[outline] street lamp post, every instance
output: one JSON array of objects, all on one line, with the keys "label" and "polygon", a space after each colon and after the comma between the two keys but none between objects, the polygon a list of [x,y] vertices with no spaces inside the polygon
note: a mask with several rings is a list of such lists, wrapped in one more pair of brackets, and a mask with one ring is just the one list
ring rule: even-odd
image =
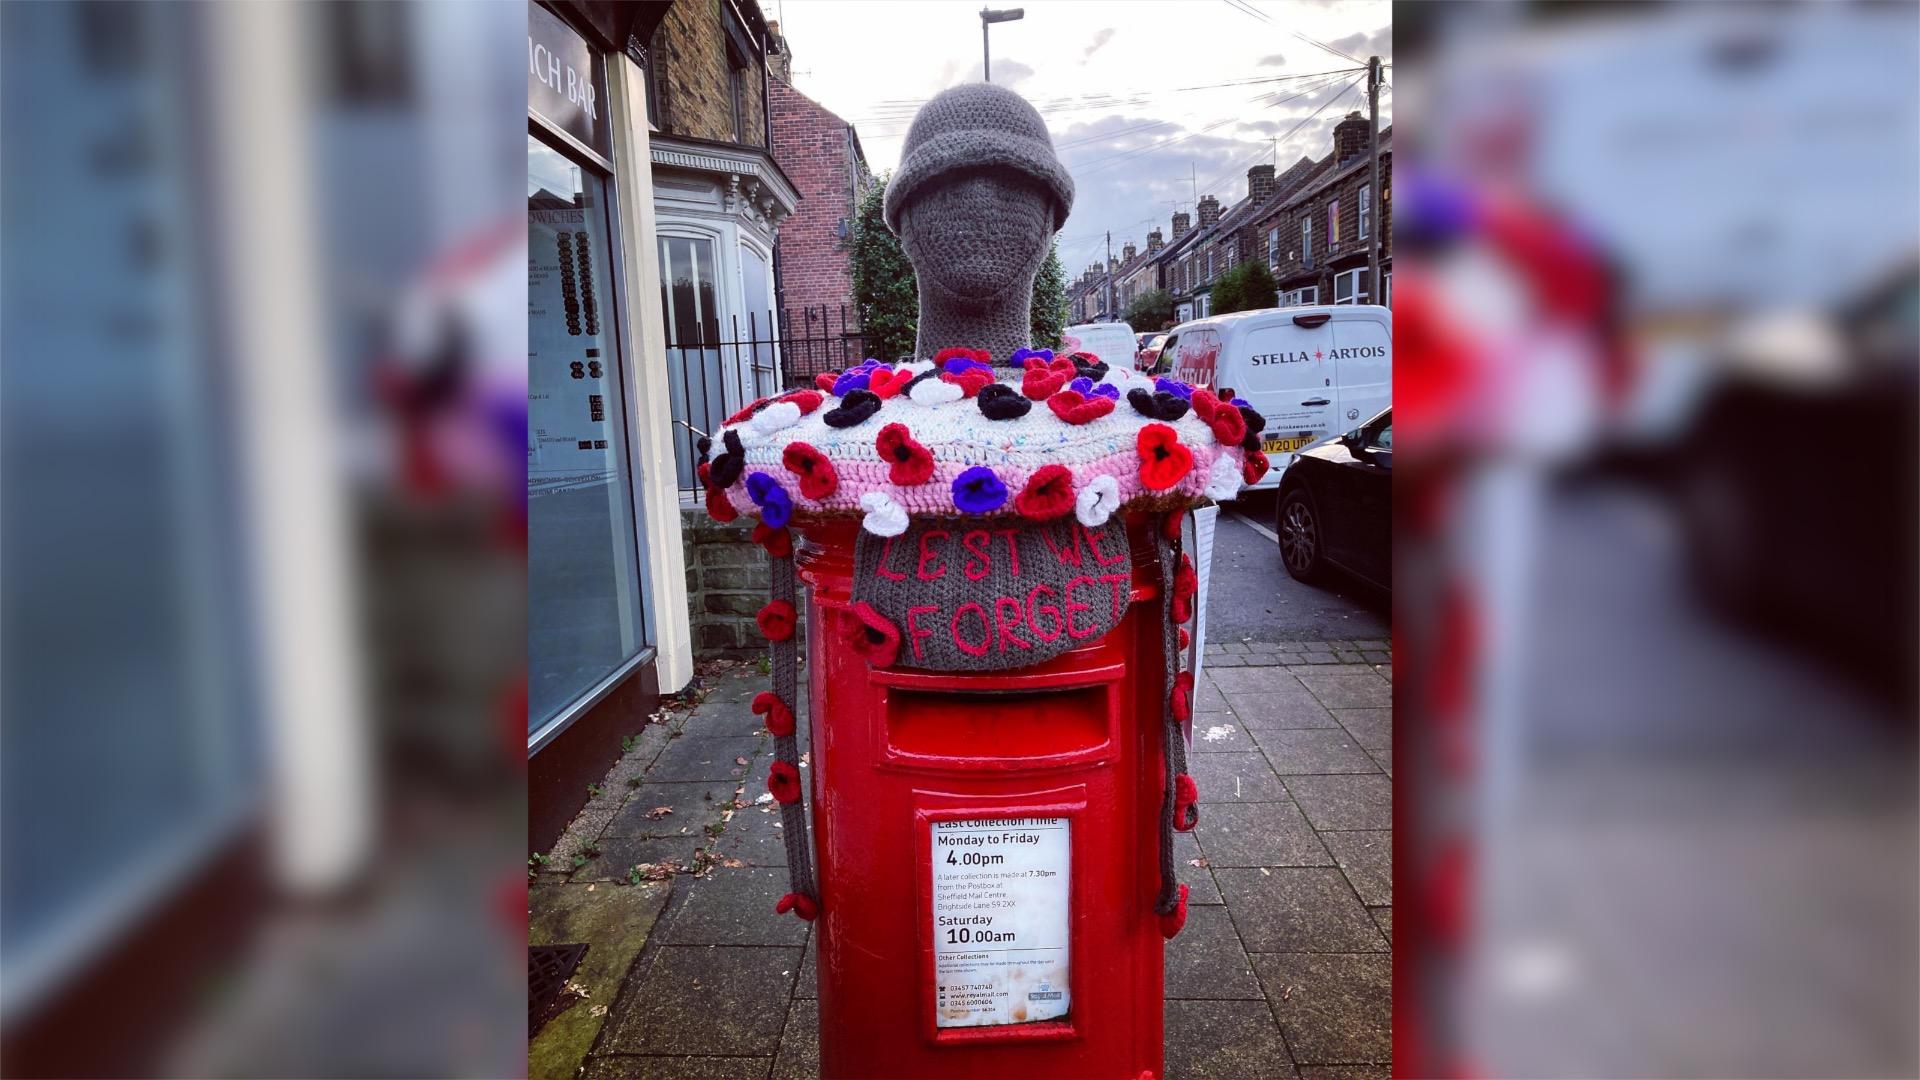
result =
[{"label": "street lamp post", "polygon": [[1015,21],[1024,18],[1024,8],[994,10],[983,8],[980,12],[983,40],[983,80],[990,83],[990,50],[988,40],[988,27],[994,23]]}]

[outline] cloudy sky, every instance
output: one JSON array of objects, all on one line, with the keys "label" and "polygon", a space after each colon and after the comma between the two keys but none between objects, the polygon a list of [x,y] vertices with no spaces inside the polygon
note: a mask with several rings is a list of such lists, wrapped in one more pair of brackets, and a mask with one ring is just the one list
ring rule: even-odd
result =
[{"label": "cloudy sky", "polygon": [[[1022,93],[1039,107],[1076,182],[1076,202],[1059,242],[1069,278],[1104,253],[1103,233],[1111,228],[1116,256],[1127,239],[1143,247],[1147,230],[1157,225],[1170,236],[1169,216],[1211,192],[1227,207],[1245,195],[1247,168],[1279,157],[1282,170],[1304,155],[1319,158],[1331,147],[1331,126],[1349,110],[1365,109],[1365,82],[1347,54],[1363,63],[1371,53],[1391,60],[1391,4],[1375,0],[996,0],[1002,7],[1024,6],[1024,20],[992,26],[993,79]],[[894,167],[910,118],[920,102],[944,87],[981,78],[980,3],[968,0],[760,0],[768,18],[778,19],[793,51],[796,87],[856,125],[870,165],[878,172]],[[1391,119],[1391,93],[1382,88],[1382,127]]]}]

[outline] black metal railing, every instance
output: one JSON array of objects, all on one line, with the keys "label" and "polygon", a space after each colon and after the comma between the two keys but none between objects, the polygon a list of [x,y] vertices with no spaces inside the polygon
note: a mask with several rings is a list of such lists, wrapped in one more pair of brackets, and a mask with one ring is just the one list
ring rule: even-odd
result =
[{"label": "black metal railing", "polygon": [[841,370],[864,359],[864,337],[846,304],[835,310],[822,305],[783,312],[777,320],[767,311],[692,323],[666,344],[678,485],[683,494],[699,496],[697,439],[718,429],[725,419],[752,401],[789,389],[812,386],[818,373]]}]

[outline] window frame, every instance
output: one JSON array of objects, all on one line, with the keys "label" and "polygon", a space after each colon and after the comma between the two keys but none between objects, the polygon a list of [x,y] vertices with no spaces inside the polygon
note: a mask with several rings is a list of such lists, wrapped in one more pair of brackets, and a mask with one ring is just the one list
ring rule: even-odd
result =
[{"label": "window frame", "polygon": [[[1334,273],[1334,304],[1339,306],[1365,304],[1371,302],[1366,288],[1368,267],[1364,266]],[[1342,282],[1348,280],[1352,282],[1347,299],[1340,299],[1340,289]]]},{"label": "window frame", "polygon": [[1301,264],[1304,269],[1311,269],[1313,265],[1313,251],[1312,244],[1313,226],[1312,213],[1307,213],[1300,218],[1301,253]]},{"label": "window frame", "polygon": [[1359,189],[1358,200],[1357,227],[1356,240],[1367,240],[1370,236],[1371,215],[1370,211],[1371,201],[1371,184],[1362,184]]}]

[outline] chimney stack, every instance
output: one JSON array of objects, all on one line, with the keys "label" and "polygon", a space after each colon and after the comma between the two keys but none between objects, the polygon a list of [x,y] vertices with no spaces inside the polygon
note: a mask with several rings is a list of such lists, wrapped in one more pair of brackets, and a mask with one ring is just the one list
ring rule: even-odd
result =
[{"label": "chimney stack", "polygon": [[1369,123],[1359,111],[1352,111],[1334,128],[1334,148],[1336,165],[1364,155],[1369,143]]},{"label": "chimney stack", "polygon": [[1147,253],[1152,254],[1164,246],[1162,231],[1156,227],[1147,234]]},{"label": "chimney stack", "polygon": [[1197,207],[1199,219],[1199,227],[1203,229],[1212,225],[1218,221],[1221,216],[1221,209],[1217,198],[1211,194],[1200,199]]},{"label": "chimney stack", "polygon": [[774,77],[789,85],[792,84],[791,64],[793,57],[781,31],[778,21],[768,19],[767,26],[769,45],[767,56],[768,71]]},{"label": "chimney stack", "polygon": [[1123,245],[1122,260],[1123,264],[1131,262],[1135,257],[1137,253],[1137,247],[1130,241]]},{"label": "chimney stack", "polygon": [[1271,164],[1262,164],[1250,168],[1247,172],[1249,197],[1252,205],[1256,207],[1264,205],[1273,195],[1276,189],[1275,166]]},{"label": "chimney stack", "polygon": [[1173,214],[1171,219],[1173,240],[1177,241],[1191,229],[1191,219],[1189,214],[1185,212],[1178,212]]}]

